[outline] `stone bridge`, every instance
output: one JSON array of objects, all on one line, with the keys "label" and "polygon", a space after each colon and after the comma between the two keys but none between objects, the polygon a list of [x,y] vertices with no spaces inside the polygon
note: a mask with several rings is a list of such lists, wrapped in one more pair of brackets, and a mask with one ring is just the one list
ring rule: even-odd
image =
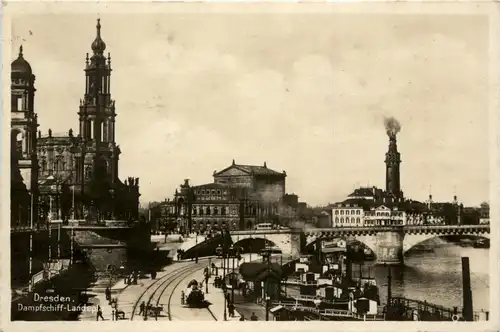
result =
[{"label": "stone bridge", "polygon": [[369,227],[343,227],[305,230],[297,229],[275,230],[258,230],[236,231],[231,232],[231,237],[234,244],[246,239],[261,239],[270,242],[280,248],[284,254],[299,255],[304,247],[311,244],[340,238],[359,241],[369,248],[375,253],[378,263],[387,264],[403,264],[405,253],[416,245],[433,238],[453,235],[457,236],[466,235],[490,238],[490,225],[439,225],[437,226],[391,226]]}]

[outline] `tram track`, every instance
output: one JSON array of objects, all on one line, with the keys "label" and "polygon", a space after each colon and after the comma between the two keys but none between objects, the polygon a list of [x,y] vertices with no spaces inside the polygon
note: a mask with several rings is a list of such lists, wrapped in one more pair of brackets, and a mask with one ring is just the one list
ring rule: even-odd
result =
[{"label": "tram track", "polygon": [[[179,281],[174,288],[174,289],[188,276],[198,270],[202,269],[206,266],[201,264],[201,266],[197,264],[193,265],[190,264],[189,266],[183,267],[169,273],[154,282],[145,289],[138,298],[135,302],[132,311],[130,320],[133,320],[136,315],[137,308],[143,300],[145,302],[146,306],[150,305],[155,299],[155,295],[159,294],[156,300],[155,304],[158,305],[162,295],[171,284],[180,277],[182,276]],[[170,320],[171,316],[170,311],[170,301],[171,297],[170,295],[168,306],[168,315]]]},{"label": "tram track", "polygon": [[[167,312],[169,320],[172,321],[171,306],[172,299],[175,290],[185,278],[182,278],[175,284],[170,295],[168,299],[167,308]],[[213,313],[209,307],[208,307],[206,308],[205,308],[209,313],[212,318],[216,321],[218,320],[214,313]],[[186,276],[186,277],[191,274],[195,272],[194,271],[187,275]],[[167,289],[165,288],[162,292],[162,294]],[[161,294],[160,297],[158,298],[158,302],[161,297]]]}]

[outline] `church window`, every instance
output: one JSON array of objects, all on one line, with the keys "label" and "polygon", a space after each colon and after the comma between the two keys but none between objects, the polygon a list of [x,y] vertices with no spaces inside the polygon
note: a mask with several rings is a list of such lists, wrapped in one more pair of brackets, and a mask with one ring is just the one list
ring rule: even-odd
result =
[{"label": "church window", "polygon": [[92,176],[92,171],[90,167],[87,167],[85,170],[85,177],[86,179],[90,179]]},{"label": "church window", "polygon": [[17,110],[23,110],[23,98],[19,96],[17,98]]},{"label": "church window", "polygon": [[100,124],[100,133],[101,141],[107,141],[107,139],[106,139],[104,130],[105,124],[106,123],[102,122]]},{"label": "church window", "polygon": [[94,139],[94,122],[93,120],[89,120],[90,132],[90,139]]}]

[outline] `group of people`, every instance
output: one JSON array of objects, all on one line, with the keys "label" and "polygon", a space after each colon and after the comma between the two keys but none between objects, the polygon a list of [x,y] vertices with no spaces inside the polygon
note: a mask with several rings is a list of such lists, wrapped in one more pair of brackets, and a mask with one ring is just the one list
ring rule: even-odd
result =
[{"label": "group of people", "polygon": [[139,315],[143,315],[145,321],[147,319],[148,315],[149,312],[153,312],[155,320],[157,320],[159,312],[159,310],[153,310],[156,309],[152,306],[154,305],[148,304],[146,305],[145,301],[142,301],[139,307]]},{"label": "group of people", "polygon": [[132,273],[125,277],[124,282],[128,285],[132,284],[133,285],[137,285],[137,283],[139,276],[139,272],[135,271],[132,271]]},{"label": "group of people", "polygon": [[[250,318],[251,321],[258,321],[258,318],[255,314],[255,312],[252,312],[252,314]],[[244,321],[246,320],[243,314],[240,318],[239,321]]]},{"label": "group of people", "polygon": [[[116,320],[117,321],[121,319],[125,319],[125,312],[119,309],[117,303],[117,298],[112,298],[111,295],[111,290],[109,286],[105,288],[105,296],[106,300],[108,303],[112,308],[112,320]],[[102,313],[102,309],[100,305],[97,306],[96,320],[105,320]]]}]

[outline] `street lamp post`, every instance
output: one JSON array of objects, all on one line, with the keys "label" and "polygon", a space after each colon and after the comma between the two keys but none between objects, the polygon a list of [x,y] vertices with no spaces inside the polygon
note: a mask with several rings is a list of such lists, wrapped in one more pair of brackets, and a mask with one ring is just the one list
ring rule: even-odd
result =
[{"label": "street lamp post", "polygon": [[223,312],[224,321],[227,321],[227,309],[226,290],[226,275],[225,271],[226,267],[225,260],[226,252],[225,248],[223,248],[222,255],[223,274],[223,282],[224,300],[224,314]]},{"label": "street lamp post", "polygon": [[33,260],[33,213],[33,207],[34,201],[33,192],[30,192],[30,221],[30,246],[29,250],[30,254],[29,259],[29,279],[30,277],[29,285],[29,291],[31,292],[33,286],[31,276],[32,278]]},{"label": "street lamp post", "polygon": [[231,279],[230,277],[231,283],[231,300],[234,305],[234,288],[235,284],[234,279],[235,275],[234,274],[235,262],[235,258],[236,250],[234,246],[232,245],[231,244],[230,250],[232,262],[232,266]]},{"label": "street lamp post", "polygon": [[262,257],[267,260],[267,272],[265,284],[265,299],[266,321],[269,321],[269,304],[270,300],[269,293],[269,283],[270,263],[270,251],[268,250],[263,250],[262,253]]}]

